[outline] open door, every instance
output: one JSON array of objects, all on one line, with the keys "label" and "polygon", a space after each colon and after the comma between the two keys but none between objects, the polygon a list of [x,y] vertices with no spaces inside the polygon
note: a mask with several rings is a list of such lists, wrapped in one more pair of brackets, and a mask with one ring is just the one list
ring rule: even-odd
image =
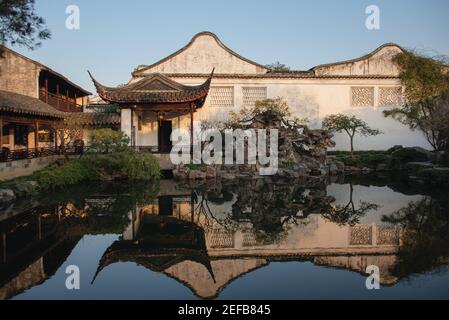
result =
[{"label": "open door", "polygon": [[171,151],[172,147],[172,143],[170,139],[172,131],[172,121],[161,121],[160,124],[158,132],[158,139],[159,151],[162,153],[168,153]]}]

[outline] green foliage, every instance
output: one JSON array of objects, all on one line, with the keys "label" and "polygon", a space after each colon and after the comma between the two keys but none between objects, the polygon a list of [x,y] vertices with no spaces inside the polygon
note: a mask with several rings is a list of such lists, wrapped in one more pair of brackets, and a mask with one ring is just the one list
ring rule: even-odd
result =
[{"label": "green foliage", "polygon": [[253,107],[245,107],[241,109],[238,113],[231,111],[229,115],[231,120],[230,125],[231,127],[238,126],[242,123],[247,122],[251,122],[256,116],[263,115],[278,115],[282,117],[288,117],[292,116],[287,103],[282,97],[278,97],[274,99],[266,99],[257,101]]},{"label": "green foliage", "polygon": [[290,71],[290,67],[286,66],[286,65],[281,63],[278,61],[275,62],[271,64],[266,65],[267,68],[273,71],[278,72],[286,72]]},{"label": "green foliage", "polygon": [[[2,0],[0,3],[0,44],[4,45],[6,44],[26,46],[29,49],[33,49],[41,45],[40,40],[49,39],[51,35],[49,30],[45,26],[45,21],[35,13],[34,0]],[[0,55],[3,53],[0,47]]]},{"label": "green foliage", "polygon": [[90,140],[90,150],[95,153],[99,153],[120,152],[124,151],[128,149],[129,139],[122,131],[117,131],[107,128],[105,129],[99,129],[91,131]]},{"label": "green foliage", "polygon": [[342,114],[335,114],[325,117],[322,124],[323,128],[328,130],[331,132],[345,132],[350,136],[351,154],[354,150],[353,141],[355,134],[359,134],[363,136],[374,136],[383,133],[377,129],[372,128],[364,121],[354,116],[350,116]]},{"label": "green foliage", "polygon": [[106,180],[122,179],[131,180],[147,180],[158,179],[160,174],[159,165],[157,161],[151,154],[126,151],[127,152],[119,152],[108,154],[90,154],[78,159],[71,160],[62,166],[51,166],[33,174],[28,180],[37,181],[42,190],[61,188],[87,181]]},{"label": "green foliage", "polygon": [[365,167],[375,169],[379,163],[384,163],[388,164],[391,158],[387,151],[354,151],[352,155],[350,152],[344,151],[331,151],[327,154],[336,156],[336,160],[343,162],[347,166],[353,166],[362,168]]},{"label": "green foliage", "polygon": [[399,54],[394,58],[394,62],[399,66],[401,80],[405,88],[405,103],[400,107],[384,111],[384,115],[396,119],[413,130],[418,130],[422,131],[427,140],[436,151],[449,150],[449,66],[445,66],[441,61],[435,59],[414,54],[409,52]]}]

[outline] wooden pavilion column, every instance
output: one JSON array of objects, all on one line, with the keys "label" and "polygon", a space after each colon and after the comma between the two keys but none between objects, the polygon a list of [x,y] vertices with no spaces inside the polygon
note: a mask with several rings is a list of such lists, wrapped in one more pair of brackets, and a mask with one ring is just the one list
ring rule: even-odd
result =
[{"label": "wooden pavilion column", "polygon": [[0,117],[0,152],[3,150],[1,150],[3,147],[3,120],[1,116]]},{"label": "wooden pavilion column", "polygon": [[57,102],[57,107],[59,110],[60,104],[60,95],[59,84],[56,84],[56,88]]},{"label": "wooden pavilion column", "polygon": [[69,97],[69,91],[67,88],[66,93],[66,111],[69,112],[70,110],[70,106],[69,102],[70,104]]},{"label": "wooden pavilion column", "polygon": [[39,133],[39,124],[37,120],[35,123],[34,138],[35,136],[35,156],[38,156],[39,140],[38,131]]},{"label": "wooden pavilion column", "polygon": [[194,140],[193,142],[194,134],[193,130],[194,124],[193,126],[194,120],[194,105],[192,102],[190,105],[190,145],[191,145],[190,147],[192,159],[193,162],[193,150]]},{"label": "wooden pavilion column", "polygon": [[48,85],[48,78],[46,78],[45,81],[45,101],[48,105],[48,99],[49,101],[48,96],[49,98]]}]

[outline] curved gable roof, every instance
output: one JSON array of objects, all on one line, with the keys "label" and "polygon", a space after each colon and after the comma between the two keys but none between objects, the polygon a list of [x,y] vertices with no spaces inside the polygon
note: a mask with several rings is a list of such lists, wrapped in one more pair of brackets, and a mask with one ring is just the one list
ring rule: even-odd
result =
[{"label": "curved gable roof", "polygon": [[403,52],[407,51],[402,47],[397,44],[393,43],[385,43],[377,48],[373,51],[367,54],[357,58],[346,60],[336,62],[332,63],[322,64],[314,67],[309,70],[319,75],[319,70],[322,69],[332,68],[333,67],[347,65],[365,61],[370,59],[380,52],[384,49],[389,48],[394,48],[398,49]]},{"label": "curved gable roof", "polygon": [[207,36],[212,38],[222,49],[235,58],[253,66],[259,69],[265,73],[271,70],[265,66],[251,60],[240,55],[232,50],[222,43],[218,36],[211,32],[205,31],[197,34],[191,39],[189,43],[177,51],[162,59],[150,65],[145,66],[138,68],[132,73],[133,77],[137,77],[145,75],[145,71],[153,69],[170,60],[178,56],[187,50],[191,48],[200,37]]}]

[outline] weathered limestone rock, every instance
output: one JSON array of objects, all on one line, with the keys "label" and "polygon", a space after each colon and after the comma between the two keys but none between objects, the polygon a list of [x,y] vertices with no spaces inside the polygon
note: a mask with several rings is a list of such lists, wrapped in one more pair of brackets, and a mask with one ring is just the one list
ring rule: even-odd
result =
[{"label": "weathered limestone rock", "polygon": [[192,180],[202,180],[206,179],[206,173],[205,171],[197,170],[190,170],[189,173],[189,179]]},{"label": "weathered limestone rock", "polygon": [[7,189],[0,189],[0,209],[4,208],[16,200],[16,196],[13,190]]}]

